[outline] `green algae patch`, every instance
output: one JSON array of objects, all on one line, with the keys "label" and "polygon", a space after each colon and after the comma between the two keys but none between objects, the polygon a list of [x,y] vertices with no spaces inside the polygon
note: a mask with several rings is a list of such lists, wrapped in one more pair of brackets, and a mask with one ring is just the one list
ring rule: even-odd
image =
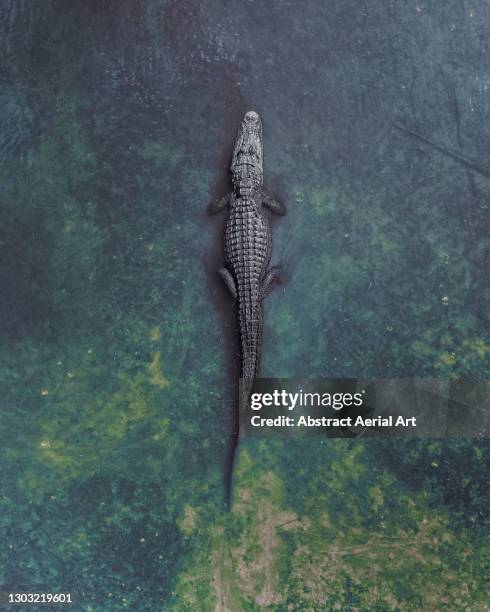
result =
[{"label": "green algae patch", "polygon": [[[389,472],[374,466],[368,478],[365,466],[365,449],[360,445],[351,450],[340,440],[335,451],[337,458],[323,475],[316,473],[315,491],[325,490],[334,493],[320,499],[296,498],[294,509],[290,504],[284,470],[272,471],[267,468],[269,452],[279,447],[261,442],[249,444],[239,453],[233,506],[230,513],[218,519],[221,525],[202,533],[201,545],[189,569],[182,574],[176,591],[178,602],[171,609],[188,610],[197,604],[202,611],[259,610],[390,609],[404,611],[423,609],[483,609],[489,593],[483,570],[489,559],[487,540],[476,542],[468,531],[454,528],[446,511],[432,509],[424,492],[412,494]],[[188,520],[193,513],[188,510],[182,521]],[[367,500],[366,513],[359,512]],[[396,513],[391,505],[396,495]],[[334,501],[340,497],[342,508]],[[300,457],[290,448],[296,459]]]}]

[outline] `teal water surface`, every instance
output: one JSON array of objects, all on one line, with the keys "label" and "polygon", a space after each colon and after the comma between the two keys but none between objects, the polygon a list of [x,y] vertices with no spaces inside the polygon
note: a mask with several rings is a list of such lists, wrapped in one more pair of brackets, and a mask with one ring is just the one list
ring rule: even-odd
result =
[{"label": "teal water surface", "polygon": [[284,265],[283,285],[267,300],[262,374],[273,377],[488,377],[490,353],[489,219],[490,111],[487,76],[489,7],[486,2],[313,0],[309,3],[167,0],[80,3],[0,1],[0,152],[2,331],[0,371],[2,395],[1,440],[0,581],[4,588],[76,593],[80,610],[484,610],[488,600],[488,474],[490,448],[486,440],[420,441],[250,441],[239,446],[232,511],[225,510],[223,481],[233,418],[237,352],[233,306],[215,273],[222,259],[222,220],[207,218],[207,203],[230,188],[228,167],[237,125],[245,110],[259,111],[264,125],[265,183],[288,207],[287,217],[274,222],[274,260]]}]

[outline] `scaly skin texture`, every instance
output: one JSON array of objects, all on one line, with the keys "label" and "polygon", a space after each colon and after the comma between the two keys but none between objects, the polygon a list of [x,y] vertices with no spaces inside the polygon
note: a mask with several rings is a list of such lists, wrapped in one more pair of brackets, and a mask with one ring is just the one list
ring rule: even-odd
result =
[{"label": "scaly skin texture", "polygon": [[262,301],[278,280],[278,267],[268,268],[271,259],[272,239],[270,225],[263,211],[264,206],[278,214],[284,214],[285,208],[263,188],[263,167],[262,126],[259,114],[249,110],[245,115],[240,126],[234,148],[231,166],[233,185],[233,191],[210,206],[210,212],[218,212],[228,205],[230,209],[225,232],[225,267],[219,271],[234,298],[238,300],[238,310],[242,349],[242,377],[251,383],[258,372],[262,339]]},{"label": "scaly skin texture", "polygon": [[[219,272],[233,297],[237,300],[242,352],[242,401],[248,401],[253,381],[258,373],[261,353],[263,322],[263,300],[278,280],[278,267],[269,268],[272,246],[272,236],[269,222],[262,208],[266,207],[278,214],[285,214],[284,206],[263,188],[263,167],[262,126],[259,114],[249,110],[245,115],[240,126],[234,148],[231,166],[233,191],[211,205],[208,209],[211,213],[219,212],[229,205],[229,214],[226,225],[224,245],[225,255],[225,265]],[[230,473],[227,489],[228,503],[231,486],[231,474],[234,453],[238,437],[236,430],[234,444],[231,452]]]},{"label": "scaly skin texture", "polygon": [[262,299],[261,290],[271,254],[271,231],[268,221],[261,212],[260,191],[246,196],[232,196],[230,202],[231,209],[225,232],[225,258],[226,268],[231,274],[235,282],[242,348],[242,378],[251,380],[257,375],[259,364],[262,333]]}]

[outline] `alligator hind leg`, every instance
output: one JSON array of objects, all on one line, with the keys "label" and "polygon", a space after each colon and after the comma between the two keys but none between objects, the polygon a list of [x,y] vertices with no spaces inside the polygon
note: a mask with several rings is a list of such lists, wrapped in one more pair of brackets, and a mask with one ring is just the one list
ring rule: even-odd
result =
[{"label": "alligator hind leg", "polygon": [[225,283],[233,298],[236,299],[237,297],[237,291],[235,281],[232,275],[228,269],[223,267],[218,270],[219,274]]},{"label": "alligator hind leg", "polygon": [[280,280],[280,266],[274,266],[269,269],[264,278],[261,285],[260,295],[261,299],[265,298],[272,290],[276,286]]}]

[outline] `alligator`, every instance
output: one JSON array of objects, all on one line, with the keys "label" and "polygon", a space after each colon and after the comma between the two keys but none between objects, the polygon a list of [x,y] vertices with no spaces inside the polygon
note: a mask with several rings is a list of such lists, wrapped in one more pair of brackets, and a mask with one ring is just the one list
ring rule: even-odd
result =
[{"label": "alligator", "polygon": [[[242,353],[241,379],[241,400],[248,402],[254,379],[258,374],[261,352],[263,324],[263,300],[279,281],[280,266],[270,267],[272,244],[271,228],[267,217],[264,213],[264,207],[279,215],[285,214],[285,206],[263,187],[263,164],[262,123],[258,114],[252,110],[244,115],[239,128],[232,155],[231,168],[233,190],[210,205],[207,210],[212,214],[229,209],[224,238],[225,264],[218,271],[231,295],[237,301]],[[237,430],[230,463],[230,488],[233,458],[238,440]]]}]

